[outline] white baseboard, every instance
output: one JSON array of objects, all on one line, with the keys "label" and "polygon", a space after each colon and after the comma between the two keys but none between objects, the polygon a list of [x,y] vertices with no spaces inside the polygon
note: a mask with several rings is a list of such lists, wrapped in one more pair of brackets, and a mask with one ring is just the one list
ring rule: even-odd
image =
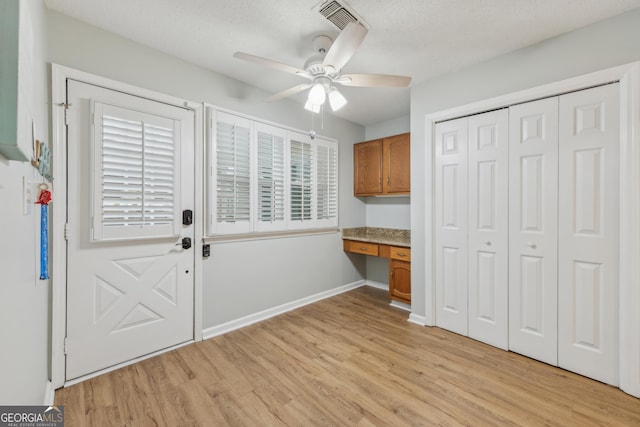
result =
[{"label": "white baseboard", "polygon": [[365,285],[365,280],[360,280],[355,282],[297,300],[268,309],[234,320],[213,327],[207,328],[202,331],[203,339],[207,339],[227,333],[290,311],[321,300],[346,292]]},{"label": "white baseboard", "polygon": [[411,306],[408,304],[400,302],[395,300],[391,300],[389,304],[392,307],[400,309],[406,311],[411,312]]},{"label": "white baseboard", "polygon": [[423,326],[428,326],[426,321],[426,317],[417,315],[412,313],[411,313],[408,319],[408,323],[409,322]]},{"label": "white baseboard", "polygon": [[43,405],[48,406],[52,406],[54,405],[55,395],[55,390],[51,381],[47,381],[45,385],[44,400]]},{"label": "white baseboard", "polygon": [[372,287],[379,289],[388,291],[389,287],[390,286],[386,283],[379,282],[368,280],[367,279],[364,283],[364,285]]}]

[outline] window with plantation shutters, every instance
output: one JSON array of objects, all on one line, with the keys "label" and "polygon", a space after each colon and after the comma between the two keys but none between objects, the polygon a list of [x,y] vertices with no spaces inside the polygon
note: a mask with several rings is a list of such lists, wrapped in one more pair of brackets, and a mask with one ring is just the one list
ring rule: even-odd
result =
[{"label": "window with plantation shutters", "polygon": [[303,139],[296,135],[290,141],[290,205],[289,209],[290,213],[290,227],[303,227],[304,221],[312,221],[312,181],[313,177],[312,168],[313,163],[312,146],[311,142],[302,142]]},{"label": "window with plantation shutters", "polygon": [[209,107],[208,114],[210,125],[208,130],[209,176],[207,200],[208,206],[208,236],[234,239],[252,233],[275,235],[281,232],[322,229],[336,229],[338,225],[338,143],[321,137],[312,138],[306,134],[230,112],[222,111]]},{"label": "window with plantation shutters", "polygon": [[316,172],[317,219],[320,224],[337,226],[338,189],[337,174],[338,167],[337,162],[337,148],[335,143],[322,141],[318,141],[317,146],[317,153],[316,157],[317,161]]},{"label": "window with plantation shutters", "polygon": [[282,129],[256,122],[257,154],[257,214],[256,231],[265,231],[283,229],[286,217],[285,205],[286,167],[285,144],[286,132]]},{"label": "window with plantation shutters", "polygon": [[224,113],[216,113],[215,118],[215,186],[216,190],[215,211],[215,228],[218,232],[239,233],[250,231],[251,223],[251,122],[244,118]]},{"label": "window with plantation shutters", "polygon": [[178,209],[176,198],[178,185],[179,145],[179,121],[97,102],[93,102],[94,121],[93,146],[94,153],[93,170],[94,197],[92,202],[93,240],[161,237],[176,236],[179,232],[177,223]]}]

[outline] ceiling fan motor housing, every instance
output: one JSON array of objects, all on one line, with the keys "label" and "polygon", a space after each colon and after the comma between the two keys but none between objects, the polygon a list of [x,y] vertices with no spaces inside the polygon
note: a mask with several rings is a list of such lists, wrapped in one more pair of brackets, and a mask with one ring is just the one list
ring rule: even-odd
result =
[{"label": "ceiling fan motor housing", "polygon": [[312,77],[318,75],[324,75],[324,68],[323,64],[324,54],[318,54],[314,55],[307,60],[304,65],[304,70]]},{"label": "ceiling fan motor housing", "polygon": [[315,54],[306,61],[304,65],[304,70],[308,72],[310,76],[325,75],[325,68],[323,63],[326,53],[333,43],[333,39],[325,35],[317,35],[312,39],[312,44]]}]

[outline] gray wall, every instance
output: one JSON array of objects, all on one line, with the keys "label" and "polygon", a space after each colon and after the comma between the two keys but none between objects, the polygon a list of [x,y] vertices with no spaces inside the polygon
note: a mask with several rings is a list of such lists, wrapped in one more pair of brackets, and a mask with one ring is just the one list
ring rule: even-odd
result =
[{"label": "gray wall", "polygon": [[[36,205],[32,206],[30,215],[23,215],[22,185],[24,176],[33,183],[39,182],[39,175],[29,163],[8,161],[0,155],[0,236],[2,240],[0,247],[0,404],[43,404],[48,377],[49,329],[49,310],[50,284],[48,280],[39,280],[39,234],[40,208]],[[21,3],[21,11],[29,14],[33,23],[33,47],[32,70],[21,70],[20,79],[33,90],[34,100],[30,113],[36,124],[39,138],[48,141],[47,84],[44,7],[42,0],[33,0]],[[21,136],[30,139],[30,134]]]},{"label": "gray wall", "polygon": [[[203,305],[203,327],[207,328],[362,279],[365,272],[364,260],[344,254],[339,233],[321,235],[212,244],[211,258],[204,261]],[[299,129],[307,129],[310,124],[310,114],[298,104],[287,100],[274,103],[263,102],[269,94],[250,86],[207,70],[54,12],[49,12],[49,61],[148,89],[194,101],[202,101]],[[323,129],[318,133],[339,140],[340,207],[339,216],[340,227],[362,226],[365,221],[365,204],[353,197],[352,160],[352,143],[364,140],[364,127],[330,116],[325,116]]]},{"label": "gray wall", "polygon": [[627,13],[580,29],[494,59],[414,86],[411,92],[412,177],[411,223],[412,237],[412,312],[420,316],[425,314],[424,290],[426,281],[424,265],[418,261],[425,258],[425,245],[432,245],[425,238],[424,184],[426,174],[432,174],[431,165],[425,165],[425,152],[433,148],[425,146],[425,115],[449,108],[553,82],[626,63],[640,60],[640,8]]}]

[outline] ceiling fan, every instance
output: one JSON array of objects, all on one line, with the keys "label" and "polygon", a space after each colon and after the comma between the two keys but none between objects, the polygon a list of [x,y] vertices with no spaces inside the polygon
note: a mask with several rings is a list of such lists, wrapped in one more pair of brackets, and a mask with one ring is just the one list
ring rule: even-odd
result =
[{"label": "ceiling fan", "polygon": [[314,112],[319,112],[327,97],[333,112],[345,105],[347,101],[334,85],[361,87],[405,87],[409,85],[412,77],[394,75],[376,74],[342,74],[341,70],[354,54],[362,42],[368,31],[364,26],[357,22],[350,22],[344,28],[335,41],[324,35],[316,36],[313,40],[314,49],[317,53],[308,59],[302,68],[292,66],[246,53],[240,52],[234,53],[234,57],[256,63],[305,78],[310,82],[301,84],[272,95],[266,101],[273,101],[294,95],[305,90],[310,89],[305,108]]}]

